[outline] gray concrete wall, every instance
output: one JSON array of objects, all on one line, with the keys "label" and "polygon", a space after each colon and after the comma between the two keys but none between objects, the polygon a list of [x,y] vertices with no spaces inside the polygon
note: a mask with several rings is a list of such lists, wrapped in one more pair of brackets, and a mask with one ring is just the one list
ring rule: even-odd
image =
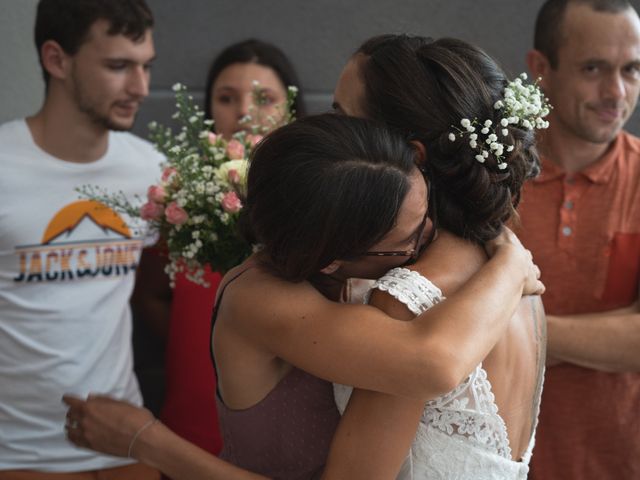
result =
[{"label": "gray concrete wall", "polygon": [[[146,137],[146,125],[151,119],[168,124],[173,108],[171,85],[178,81],[187,85],[201,101],[207,67],[212,58],[226,45],[250,36],[273,42],[288,54],[299,72],[310,112],[320,112],[329,108],[333,86],[342,67],[352,51],[365,39],[375,34],[393,32],[406,32],[436,37],[453,36],[475,43],[497,58],[508,72],[513,75],[525,70],[524,56],[532,41],[533,22],[542,0],[276,0],[147,0],[156,15],[155,39],[158,56],[153,69],[151,94],[141,110],[135,129],[136,133]],[[0,121],[27,114],[36,110],[42,98],[42,84],[32,41],[33,15],[36,0],[0,0],[0,6],[4,14],[0,17]],[[629,125],[631,131],[640,135],[640,115],[636,114]]]},{"label": "gray concrete wall", "polygon": [[33,29],[37,0],[0,0],[0,66],[0,123],[13,118],[22,117],[36,111],[42,103],[44,83],[42,79],[33,40]]}]

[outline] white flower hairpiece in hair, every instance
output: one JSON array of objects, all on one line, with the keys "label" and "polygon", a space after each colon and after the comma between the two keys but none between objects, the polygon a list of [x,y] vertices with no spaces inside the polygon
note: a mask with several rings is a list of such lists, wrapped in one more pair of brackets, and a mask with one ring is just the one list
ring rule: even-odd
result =
[{"label": "white flower hairpiece in hair", "polygon": [[[504,169],[508,167],[504,157],[504,152],[510,152],[514,150],[514,145],[506,145],[499,140],[500,136],[507,137],[509,133],[507,126],[514,125],[531,130],[548,128],[549,122],[543,119],[550,113],[551,107],[538,85],[539,79],[533,84],[526,85],[522,82],[528,78],[525,72],[506,85],[504,92],[504,98],[494,103],[494,109],[504,111],[498,126],[494,126],[492,120],[486,120],[482,124],[476,119],[471,120],[464,118],[460,121],[461,128],[453,126],[456,131],[448,134],[449,141],[455,142],[457,138],[468,134],[469,146],[479,153],[474,157],[479,163],[484,163],[491,154],[496,158],[498,169]],[[479,133],[475,132],[478,127]]]}]

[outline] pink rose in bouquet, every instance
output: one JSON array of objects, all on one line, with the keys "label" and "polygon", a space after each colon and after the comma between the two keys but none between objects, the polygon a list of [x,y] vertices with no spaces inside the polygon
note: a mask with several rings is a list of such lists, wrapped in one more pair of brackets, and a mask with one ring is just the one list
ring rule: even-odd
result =
[{"label": "pink rose in bouquet", "polygon": [[166,193],[164,187],[160,185],[153,185],[148,188],[147,195],[149,201],[157,203],[164,203],[166,197]]},{"label": "pink rose in bouquet", "polygon": [[211,145],[215,145],[218,138],[218,136],[214,133],[213,132],[209,132],[207,137],[209,142]]},{"label": "pink rose in bouquet", "polygon": [[227,154],[231,160],[243,159],[245,154],[245,147],[241,142],[236,139],[229,140],[227,147]]},{"label": "pink rose in bouquet", "polygon": [[231,213],[235,213],[241,210],[242,204],[240,200],[235,191],[232,191],[225,193],[223,198],[221,202],[222,207],[226,212]]},{"label": "pink rose in bouquet", "polygon": [[160,219],[164,211],[164,206],[158,203],[152,201],[144,203],[140,208],[140,217],[144,220],[155,220]]},{"label": "pink rose in bouquet", "polygon": [[164,212],[166,217],[167,222],[176,225],[180,225],[185,223],[188,218],[188,213],[182,208],[178,206],[176,202],[171,202],[167,207]]},{"label": "pink rose in bouquet", "polygon": [[253,148],[264,138],[262,135],[256,134],[248,134],[246,138],[249,142],[252,148]]},{"label": "pink rose in bouquet", "polygon": [[162,182],[168,183],[171,179],[177,172],[176,168],[172,167],[168,167],[163,170],[161,178]]},{"label": "pink rose in bouquet", "polygon": [[230,169],[228,173],[228,178],[230,183],[237,184],[241,181],[241,177],[237,169]]}]

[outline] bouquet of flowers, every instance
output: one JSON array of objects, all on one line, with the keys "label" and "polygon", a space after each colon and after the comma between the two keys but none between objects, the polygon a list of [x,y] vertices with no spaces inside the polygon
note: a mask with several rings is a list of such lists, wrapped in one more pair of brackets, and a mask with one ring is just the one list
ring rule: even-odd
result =
[{"label": "bouquet of flowers", "polygon": [[[251,151],[262,138],[262,133],[294,120],[292,107],[297,91],[295,87],[288,87],[286,110],[280,121],[261,122],[262,126],[252,126],[249,133],[241,130],[228,141],[211,131],[212,121],[204,119],[204,112],[199,109],[183,85],[177,83],[174,88],[177,110],[173,117],[182,126],[176,135],[171,129],[153,122],[149,125],[151,141],[166,158],[159,183],[149,186],[146,203],[139,206],[132,205],[122,193],[112,194],[93,186],[84,186],[78,190],[82,194],[136,218],[147,221],[160,235],[166,245],[169,259],[166,270],[174,287],[176,273],[183,271],[190,280],[205,286],[204,267],[208,262],[214,269],[223,272],[242,262],[254,249],[237,234],[236,227],[246,189],[246,179]],[[259,105],[261,100],[259,85],[254,85],[254,104]],[[252,121],[250,116],[243,120],[250,126]]]}]

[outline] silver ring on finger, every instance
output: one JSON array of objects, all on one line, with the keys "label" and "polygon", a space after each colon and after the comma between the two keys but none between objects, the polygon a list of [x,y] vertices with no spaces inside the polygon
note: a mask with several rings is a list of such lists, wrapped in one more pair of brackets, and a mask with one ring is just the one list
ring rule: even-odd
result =
[{"label": "silver ring on finger", "polygon": [[73,419],[67,418],[66,427],[69,429],[75,430],[76,429],[79,427],[79,421],[75,419]]}]

